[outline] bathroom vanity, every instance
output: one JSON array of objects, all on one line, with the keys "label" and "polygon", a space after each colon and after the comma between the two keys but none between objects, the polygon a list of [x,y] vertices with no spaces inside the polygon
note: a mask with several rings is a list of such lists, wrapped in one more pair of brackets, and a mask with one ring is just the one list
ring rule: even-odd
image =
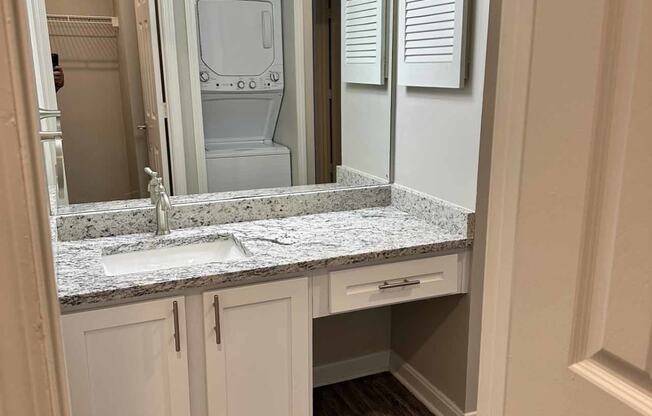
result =
[{"label": "bathroom vanity", "polygon": [[[294,194],[281,203],[273,198],[232,200],[224,204],[277,204],[277,216],[268,210],[258,212],[259,220],[221,223],[207,203],[186,204],[205,225],[174,230],[169,236],[153,237],[150,232],[130,234],[128,229],[113,225],[107,213],[70,214],[55,218],[58,240],[55,245],[65,351],[74,414],[205,415],[307,415],[312,413],[313,362],[312,319],[467,292],[473,217],[467,210],[394,186]],[[184,250],[214,250],[224,257],[201,263],[206,254],[192,256],[196,263],[169,268],[175,258],[184,261]],[[139,231],[139,217],[151,211],[135,209],[112,212],[114,219],[128,214],[135,230]],[[339,192],[346,192],[349,205],[332,204],[340,198]],[[303,215],[285,216],[284,210],[294,213],[299,202]],[[162,258],[167,257],[158,268],[147,257]]]},{"label": "bathroom vanity", "polygon": [[[468,4],[464,1],[30,0],[30,28],[43,140],[43,161],[72,416],[326,416],[332,413],[313,405],[318,389],[383,373],[422,410],[412,412],[390,402],[383,409],[412,416],[444,413],[444,416],[460,416],[475,409],[476,343],[472,340],[479,302],[468,293],[472,253],[480,113],[470,123],[457,117],[457,109],[432,109],[446,102],[447,88],[462,88],[468,77],[465,56]],[[410,106],[399,108],[399,99],[408,91],[427,106],[414,117]],[[484,74],[471,74],[476,89],[453,95],[465,99],[476,93]],[[441,119],[431,128],[420,123]],[[470,126],[478,129],[467,133],[457,131]]]}]

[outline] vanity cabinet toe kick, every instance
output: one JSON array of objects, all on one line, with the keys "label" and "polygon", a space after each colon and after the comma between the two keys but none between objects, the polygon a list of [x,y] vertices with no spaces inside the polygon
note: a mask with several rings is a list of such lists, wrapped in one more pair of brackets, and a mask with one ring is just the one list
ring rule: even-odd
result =
[{"label": "vanity cabinet toe kick", "polygon": [[116,414],[195,416],[233,416],[263,414],[270,416],[303,416],[312,414],[312,318],[458,293],[467,291],[469,250],[460,253],[327,272],[311,277],[300,277],[204,292],[200,295],[161,299],[62,315],[65,354],[73,415],[105,416]]}]

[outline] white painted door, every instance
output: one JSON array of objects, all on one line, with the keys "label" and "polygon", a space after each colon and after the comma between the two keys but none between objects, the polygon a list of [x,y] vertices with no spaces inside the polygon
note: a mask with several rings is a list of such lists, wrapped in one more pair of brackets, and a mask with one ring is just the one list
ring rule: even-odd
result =
[{"label": "white painted door", "polygon": [[71,314],[62,316],[62,324],[66,363],[69,380],[73,416],[189,416],[189,394],[184,299],[179,297]]},{"label": "white painted door", "polygon": [[204,293],[204,326],[209,416],[305,416],[311,414],[311,364],[310,359],[311,337],[311,317],[308,300],[308,280],[304,278],[295,279]]},{"label": "white painted door", "polygon": [[137,34],[140,63],[145,118],[144,125],[146,130],[149,162],[149,166],[163,176],[166,187],[170,191],[170,174],[168,166],[167,135],[165,124],[166,120],[162,75],[160,60],[155,0],[135,0],[135,10],[137,26]]},{"label": "white painted door", "polygon": [[652,416],[652,3],[648,0],[611,1],[607,0],[548,1],[510,0],[502,1],[501,34],[489,201],[479,405],[479,416]]}]

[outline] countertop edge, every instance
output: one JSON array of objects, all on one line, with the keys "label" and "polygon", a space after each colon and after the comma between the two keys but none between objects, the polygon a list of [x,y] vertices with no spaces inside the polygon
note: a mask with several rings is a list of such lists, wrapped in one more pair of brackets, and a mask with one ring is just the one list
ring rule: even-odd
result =
[{"label": "countertop edge", "polygon": [[172,281],[165,283],[160,282],[144,285],[139,285],[127,288],[64,296],[58,297],[62,314],[78,312],[85,310],[112,306],[118,303],[126,303],[135,302],[140,299],[148,300],[178,295],[182,295],[186,292],[199,289],[212,290],[224,287],[230,287],[260,283],[274,279],[269,278],[280,275],[290,275],[343,266],[352,266],[359,267],[371,262],[386,260],[401,260],[416,256],[463,250],[473,246],[473,238],[461,238],[436,243],[341,256],[331,257],[239,271]]}]

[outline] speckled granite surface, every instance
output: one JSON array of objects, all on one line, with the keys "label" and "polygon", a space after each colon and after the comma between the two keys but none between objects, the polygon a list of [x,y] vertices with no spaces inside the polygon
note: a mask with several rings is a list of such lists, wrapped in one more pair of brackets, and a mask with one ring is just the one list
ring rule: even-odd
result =
[{"label": "speckled granite surface", "polygon": [[343,186],[367,186],[388,184],[389,181],[346,166],[340,165],[336,167],[336,179],[337,183]]},{"label": "speckled granite surface", "polygon": [[[322,192],[349,188],[351,185],[340,183],[330,183],[328,184],[320,184],[274,188],[269,188],[237,191],[213,193],[192,194],[188,195],[171,196],[170,199],[173,205],[199,203],[203,203],[236,199],[260,197],[298,194],[312,192]],[[97,211],[113,211],[151,207],[151,203],[149,198],[142,198],[140,199],[134,199],[74,204],[58,207],[57,211],[57,215],[64,215],[90,213]]]},{"label": "speckled granite surface", "polygon": [[[370,261],[461,249],[471,246],[472,240],[465,234],[455,233],[393,207],[377,207],[363,209],[199,227],[176,230],[169,236],[155,237],[148,233],[57,243],[56,258],[57,280],[61,307],[64,312],[101,306],[105,302],[125,301],[143,297],[165,296],[193,289],[208,289],[223,286],[265,281],[275,276],[337,266],[358,264]],[[178,245],[183,243],[211,241],[223,235],[233,235],[252,256],[245,259],[229,262],[219,262],[195,266],[111,277],[105,275],[100,262],[101,254],[124,250],[127,245],[132,249]]]},{"label": "speckled granite surface", "polygon": [[454,234],[465,235],[472,238],[474,234],[475,216],[473,211],[467,209],[448,202],[397,184],[393,184],[391,191],[391,206],[401,210],[449,231]]},{"label": "speckled granite surface", "polygon": [[[283,192],[273,195],[211,200],[208,194],[192,195],[174,198],[170,217],[171,228],[176,230],[186,228],[304,215],[327,212],[351,210],[389,205],[391,200],[391,186],[360,187],[356,188],[332,186],[323,189],[310,187],[305,192]],[[104,209],[108,206],[113,207],[119,202],[96,204],[96,207],[104,210],[99,211],[61,215],[57,215],[57,233],[60,241],[67,241],[98,238],[155,231],[154,209],[147,199],[146,206],[137,206],[141,200],[119,201],[129,207],[121,210]]]}]

